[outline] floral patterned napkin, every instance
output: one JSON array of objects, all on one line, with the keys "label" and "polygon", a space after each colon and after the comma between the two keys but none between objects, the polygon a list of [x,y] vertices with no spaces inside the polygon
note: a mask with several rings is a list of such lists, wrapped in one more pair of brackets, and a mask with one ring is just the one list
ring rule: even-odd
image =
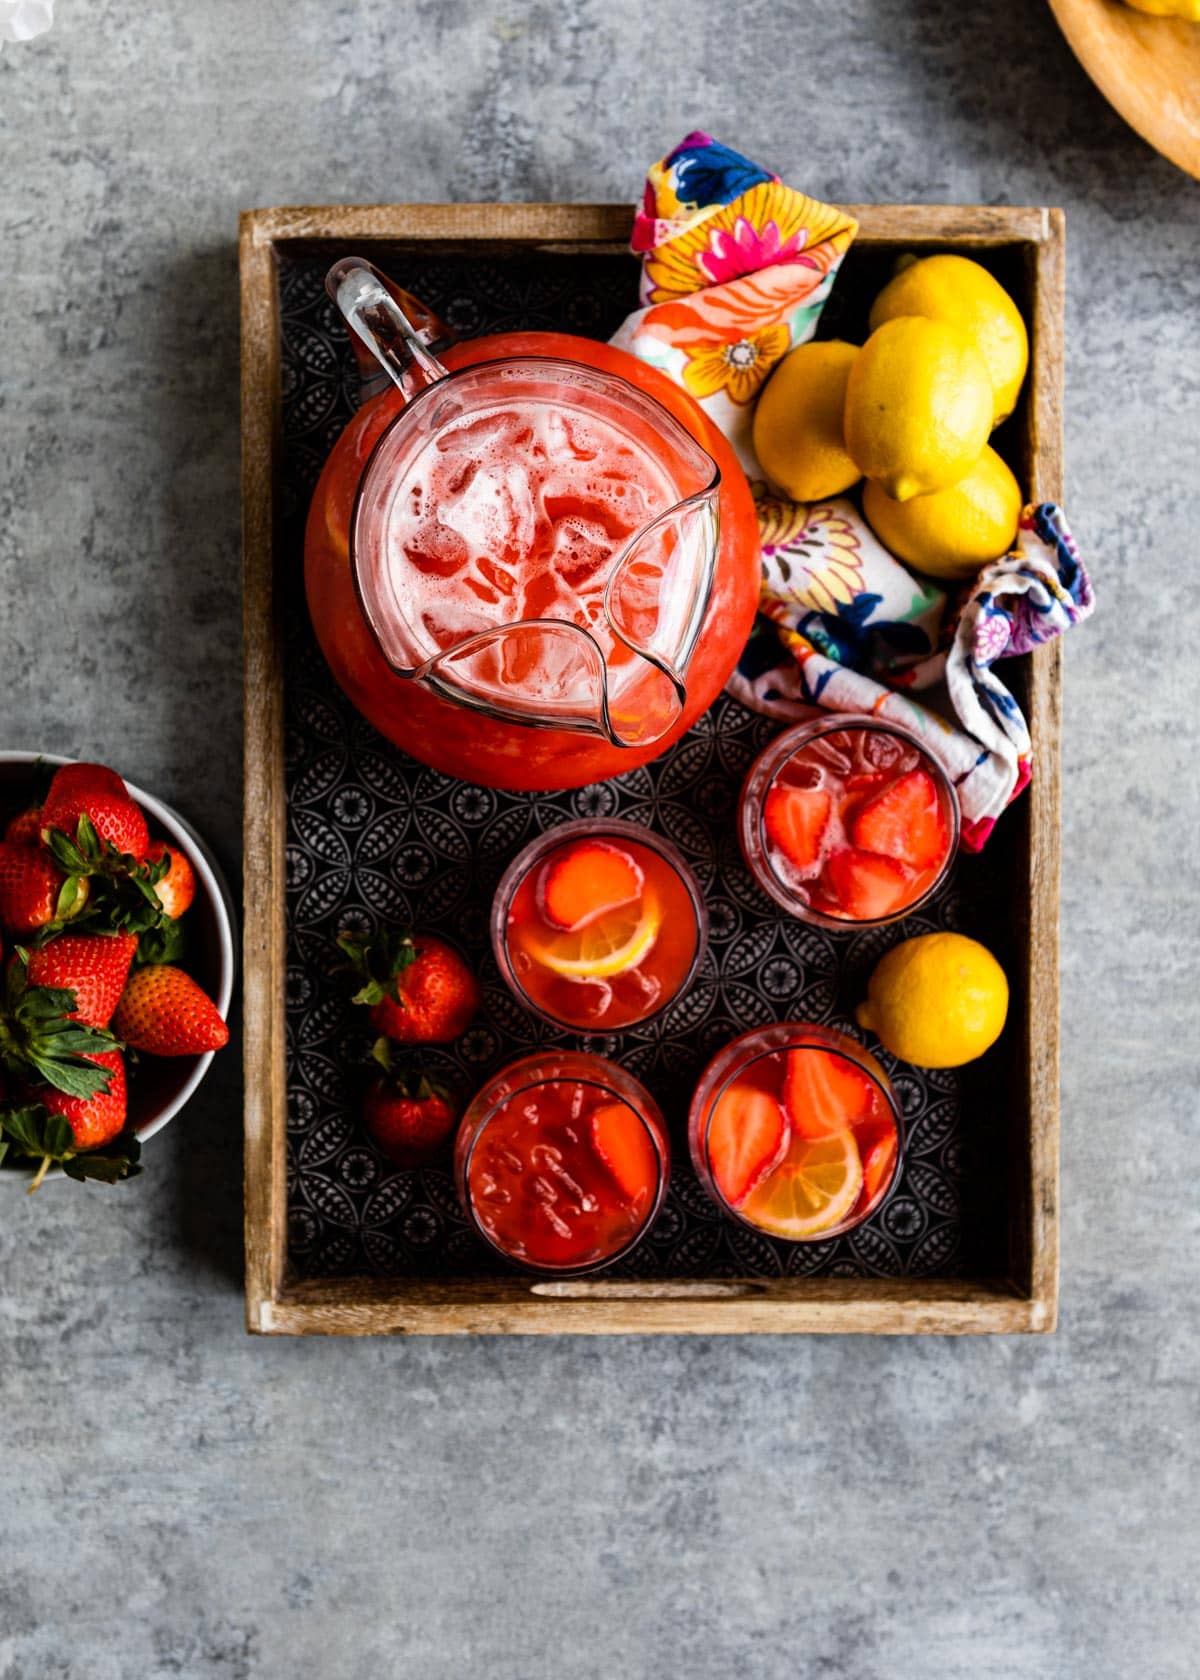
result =
[{"label": "floral patterned napkin", "polygon": [[695,397],[733,443],[752,480],[760,476],[750,440],[753,401],[774,365],[792,348],[812,337],[842,258],[858,227],[852,218],[783,185],[778,178],[701,133],[693,133],[650,172],[632,236],[633,251],[644,253],[640,294],[643,306],[624,322],[612,341],[667,373]]},{"label": "floral patterned napkin", "polygon": [[[788,720],[810,716],[814,707],[891,716],[918,730],[955,783],[962,811],[964,847],[979,850],[1004,807],[1028,782],[1032,746],[1021,710],[992,668],[998,657],[1025,652],[1086,616],[1094,605],[1090,581],[1060,510],[1051,503],[1024,509],[1016,550],[952,593],[908,571],[883,548],[851,499],[809,505],[793,504],[770,493],[754,455],[750,436],[754,401],[774,366],[791,348],[811,338],[857,224],[846,213],[786,187],[772,174],[698,131],[650,169],[633,231],[633,250],[642,255],[641,307],[627,318],[612,340],[682,384],[733,442],[758,500],[763,572],[760,618],[729,687],[751,708]],[[955,723],[911,695],[937,689]]]}]

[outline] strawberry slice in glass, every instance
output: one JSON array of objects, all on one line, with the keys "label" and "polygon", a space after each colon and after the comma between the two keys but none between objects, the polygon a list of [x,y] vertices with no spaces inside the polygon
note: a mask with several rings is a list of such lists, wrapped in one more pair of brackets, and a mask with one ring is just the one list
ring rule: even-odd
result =
[{"label": "strawberry slice in glass", "polygon": [[947,848],[947,833],[940,809],[937,786],[927,771],[919,768],[905,774],[876,793],[856,811],[849,831],[856,847],[898,860],[915,871],[925,870],[940,862]]},{"label": "strawberry slice in glass", "polygon": [[778,1100],[752,1085],[734,1084],[722,1095],[713,1112],[708,1131],[708,1153],[712,1172],[723,1197],[734,1207],[740,1207],[764,1179],[772,1173],[787,1152],[790,1139],[787,1119]]},{"label": "strawberry slice in glass", "polygon": [[883,1096],[873,1079],[857,1065],[835,1051],[805,1047],[789,1051],[786,1056],[783,1089],[783,1105],[793,1131],[800,1136],[813,1139],[836,1135],[856,1122],[887,1112]]}]

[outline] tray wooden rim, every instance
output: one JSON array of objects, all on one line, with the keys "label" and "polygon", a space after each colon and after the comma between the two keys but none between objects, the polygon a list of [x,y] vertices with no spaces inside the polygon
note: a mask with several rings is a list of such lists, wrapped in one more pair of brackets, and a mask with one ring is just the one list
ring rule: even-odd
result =
[{"label": "tray wooden rim", "polygon": [[[805,1279],[547,1283],[514,1277],[443,1282],[365,1277],[300,1280],[287,1278],[286,1136],[283,689],[282,646],[274,571],[277,472],[281,453],[280,333],[276,265],[281,255],[319,254],[327,246],[437,244],[448,250],[509,246],[589,252],[627,249],[632,213],[625,204],[411,204],[268,208],[242,212],[239,233],[241,293],[244,660],[244,870],[245,1272],[247,1329],[266,1334],[546,1333],[1004,1333],[1054,1330],[1058,1295],[1059,996],[1058,957],[1061,650],[1056,641],[1030,657],[1027,708],[1035,746],[1034,781],[1024,803],[1032,891],[1021,931],[1028,956],[1023,1013],[1015,1020],[1029,1072],[1010,1235],[1011,1278]],[[859,222],[858,245],[1024,247],[1033,301],[1025,466],[1034,500],[1062,498],[1064,219],[1060,209],[991,206],[847,206]]]}]

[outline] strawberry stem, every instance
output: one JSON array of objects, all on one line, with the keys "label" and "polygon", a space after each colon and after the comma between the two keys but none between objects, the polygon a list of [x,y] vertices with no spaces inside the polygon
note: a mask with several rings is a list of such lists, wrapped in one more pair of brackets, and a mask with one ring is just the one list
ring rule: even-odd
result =
[{"label": "strawberry stem", "polygon": [[32,1194],[37,1191],[44,1179],[52,1162],[52,1158],[48,1153],[41,1157],[41,1163],[34,1178],[28,1188],[27,1194]]},{"label": "strawberry stem", "polygon": [[406,927],[381,929],[373,938],[345,932],[338,935],[336,943],[346,960],[335,966],[333,973],[349,972],[363,982],[352,998],[353,1003],[374,1006],[386,997],[403,1006],[399,976],[418,959],[419,951],[412,930]]}]

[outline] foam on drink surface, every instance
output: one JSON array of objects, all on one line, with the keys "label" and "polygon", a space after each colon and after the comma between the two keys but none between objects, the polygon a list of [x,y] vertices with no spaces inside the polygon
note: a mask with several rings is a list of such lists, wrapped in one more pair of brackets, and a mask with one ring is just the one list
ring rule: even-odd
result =
[{"label": "foam on drink surface", "polygon": [[[437,431],[408,463],[392,495],[386,560],[413,667],[483,631],[534,619],[564,620],[591,630],[605,658],[618,667],[630,658],[608,625],[603,598],[614,560],[645,525],[680,500],[679,492],[652,453],[601,414],[560,403],[525,399],[518,404],[485,409]],[[581,681],[576,638],[542,636],[533,631],[502,639],[472,662],[472,680],[507,690],[562,696]],[[670,563],[671,541],[664,535],[658,559],[653,543],[622,590],[622,629],[648,640],[654,635],[660,586]]]}]

